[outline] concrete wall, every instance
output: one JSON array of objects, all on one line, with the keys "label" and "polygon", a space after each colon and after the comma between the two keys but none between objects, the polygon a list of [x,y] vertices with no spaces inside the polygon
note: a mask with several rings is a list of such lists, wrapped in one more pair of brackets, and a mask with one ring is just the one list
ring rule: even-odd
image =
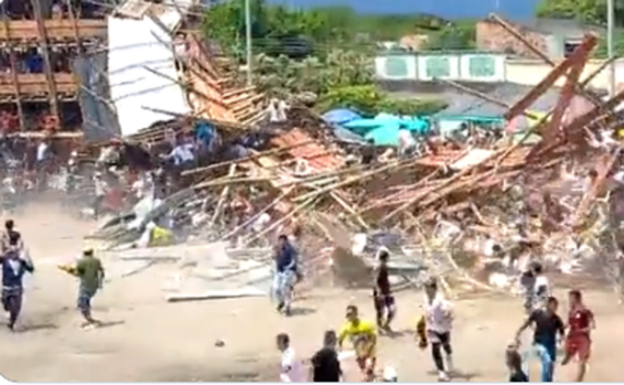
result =
[{"label": "concrete wall", "polygon": [[[505,65],[506,80],[510,82],[529,85],[534,85],[540,82],[548,73],[553,68],[539,60],[521,60],[507,59]],[[603,70],[594,78],[590,84],[591,87],[602,89],[608,89],[609,85],[610,71],[609,67]],[[602,60],[592,60],[586,64],[581,80],[588,76],[601,66]],[[624,59],[615,62],[616,72],[616,82],[620,83],[624,83]],[[563,78],[555,84],[561,85],[565,82]]]},{"label": "concrete wall", "polygon": [[[526,85],[536,85],[548,74],[552,67],[539,59],[514,59],[502,54],[463,51],[446,53],[440,52],[422,52],[411,54],[380,54],[375,59],[375,68],[377,80],[385,81],[409,81],[430,82],[437,78],[453,80],[470,83],[494,83],[506,81]],[[590,86],[594,88],[607,90],[609,86],[610,68],[606,67],[591,81]],[[616,82],[624,84],[624,58],[615,62],[615,72]],[[602,60],[590,60],[586,65],[581,81],[601,66]],[[564,82],[563,77],[556,84],[561,86]]]}]

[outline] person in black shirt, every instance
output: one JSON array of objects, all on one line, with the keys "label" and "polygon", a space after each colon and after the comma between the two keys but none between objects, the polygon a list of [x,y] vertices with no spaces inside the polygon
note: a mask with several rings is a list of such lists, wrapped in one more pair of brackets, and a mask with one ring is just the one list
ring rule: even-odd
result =
[{"label": "person in black shirt", "polygon": [[339,382],[342,376],[342,372],[336,349],[337,341],[336,333],[332,330],[325,332],[324,339],[324,347],[314,354],[311,360],[312,365],[311,382]]},{"label": "person in black shirt", "polygon": [[378,329],[388,332],[391,332],[390,324],[394,317],[395,313],[395,300],[391,292],[391,285],[389,279],[389,272],[388,268],[389,252],[383,249],[378,252],[379,265],[376,270],[374,292],[373,290]]},{"label": "person in black shirt", "polygon": [[370,165],[375,162],[376,158],[376,151],[375,142],[373,138],[367,140],[367,144],[365,145],[361,148],[361,163],[364,165]]},{"label": "person in black shirt", "polygon": [[563,339],[565,332],[564,323],[557,314],[558,302],[557,298],[550,296],[547,300],[547,304],[546,309],[538,309],[532,312],[528,318],[520,328],[516,335],[516,340],[519,345],[521,333],[532,325],[534,326],[534,331],[533,344],[541,363],[541,382],[552,382],[554,373],[554,364],[556,360],[557,334]]}]

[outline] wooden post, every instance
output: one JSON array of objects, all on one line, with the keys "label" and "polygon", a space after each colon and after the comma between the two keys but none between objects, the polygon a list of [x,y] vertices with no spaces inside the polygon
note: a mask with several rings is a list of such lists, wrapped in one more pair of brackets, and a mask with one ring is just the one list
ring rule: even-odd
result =
[{"label": "wooden post", "polygon": [[[71,22],[75,40],[77,45],[77,57],[84,61],[85,58],[83,52],[84,50],[83,46],[78,29],[76,19],[73,8],[73,5],[71,1],[67,1],[68,10],[68,14]],[[79,89],[88,90],[87,88],[82,85],[82,80],[73,69],[70,61],[70,68],[74,76],[74,80],[79,87]],[[81,113],[83,126],[86,122],[84,118],[83,107],[81,102],[82,98],[81,99],[78,94],[76,97]]]},{"label": "wooden post", "polygon": [[588,49],[590,52],[597,43],[597,37],[594,35],[587,35],[583,42],[571,56],[552,69],[550,73],[539,83],[532,89],[526,95],[513,105],[505,115],[506,120],[510,120],[519,115],[528,108],[556,82],[561,76],[565,75],[570,68],[575,64],[579,62],[579,58],[581,58]]},{"label": "wooden post", "polygon": [[39,44],[44,62],[44,69],[48,87],[50,104],[52,113],[60,124],[61,119],[56,90],[55,80],[48,50],[47,35],[45,27],[45,22],[42,17],[42,13],[40,1],[36,0],[31,0],[34,14],[37,25],[39,38]]},{"label": "wooden post", "polygon": [[[490,14],[489,19],[500,25],[503,29],[533,52],[537,56],[552,67],[555,68],[556,64],[550,57],[528,41],[522,34],[504,20],[495,14]],[[575,84],[575,90],[590,100],[595,106],[600,105],[601,101],[583,89],[584,85]],[[589,80],[585,85],[591,80],[590,78]],[[564,76],[568,76],[565,73]]]},{"label": "wooden post", "polygon": [[557,133],[562,131],[562,120],[567,109],[575,94],[575,89],[578,85],[579,79],[584,69],[588,58],[594,46],[588,45],[580,45],[575,51],[573,55],[578,55],[578,61],[575,61],[561,90],[558,102],[557,103],[553,110],[551,120],[545,124],[543,140],[547,140],[556,135]]},{"label": "wooden post", "polygon": [[9,51],[9,56],[11,68],[12,80],[16,102],[17,110],[20,123],[20,130],[25,131],[26,129],[24,116],[21,101],[20,92],[20,88],[18,78],[17,64],[14,47],[13,41],[11,39],[12,37],[10,33],[10,22],[6,10],[6,2],[3,1],[1,4],[3,23],[5,29],[7,34],[7,44]]}]

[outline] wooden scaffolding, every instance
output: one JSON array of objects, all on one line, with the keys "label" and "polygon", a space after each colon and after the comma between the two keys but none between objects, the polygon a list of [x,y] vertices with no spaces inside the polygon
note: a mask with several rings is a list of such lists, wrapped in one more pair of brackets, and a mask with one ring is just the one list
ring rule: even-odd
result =
[{"label": "wooden scaffolding", "polygon": [[[17,19],[20,15],[11,14],[6,5],[9,1],[4,1],[0,7],[2,14],[2,21],[0,25],[0,52],[8,63],[0,75],[0,122],[4,131],[10,131],[25,136],[37,136],[45,131],[61,132],[72,131],[79,133],[82,117],[78,96],[81,82],[73,72],[73,59],[105,43],[107,36],[107,23],[105,17],[97,18],[91,15],[83,17],[79,11],[71,7],[64,9],[54,7],[51,1],[28,0],[29,14],[22,19]],[[24,57],[36,50],[41,71],[34,71],[23,64]]]}]

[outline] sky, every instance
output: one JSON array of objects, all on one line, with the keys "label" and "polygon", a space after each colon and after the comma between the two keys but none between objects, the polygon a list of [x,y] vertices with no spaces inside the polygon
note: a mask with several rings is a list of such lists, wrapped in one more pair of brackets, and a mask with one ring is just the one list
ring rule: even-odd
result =
[{"label": "sky", "polygon": [[429,13],[448,19],[465,18],[478,18],[486,16],[491,12],[495,12],[516,20],[524,20],[532,18],[535,10],[540,0],[269,0],[269,2],[289,5],[295,7],[309,7],[335,5],[348,5],[360,13],[374,14]]}]

